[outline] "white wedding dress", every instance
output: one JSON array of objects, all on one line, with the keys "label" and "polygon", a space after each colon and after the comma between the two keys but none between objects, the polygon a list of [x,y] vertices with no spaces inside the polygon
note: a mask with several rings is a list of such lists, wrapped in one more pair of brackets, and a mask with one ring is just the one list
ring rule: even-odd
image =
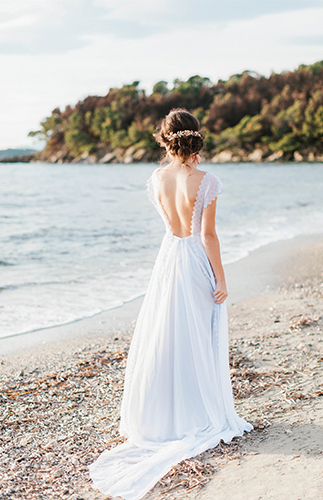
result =
[{"label": "white wedding dress", "polygon": [[208,171],[204,174],[196,196],[191,223],[191,236],[181,238],[173,235],[166,215],[157,197],[158,183],[157,168],[147,182],[148,195],[164,221],[166,230],[138,318],[129,353],[126,371],[124,393],[121,409],[120,434],[128,438],[125,443],[103,453],[89,468],[94,485],[104,493],[130,500],[140,499],[177,463],[218,445],[221,439],[228,444],[233,438],[253,429],[252,425],[239,417],[234,408],[229,368],[227,312],[226,303],[216,304],[212,293],[216,288],[215,278],[200,237],[202,210],[215,199],[221,191],[222,182]]}]

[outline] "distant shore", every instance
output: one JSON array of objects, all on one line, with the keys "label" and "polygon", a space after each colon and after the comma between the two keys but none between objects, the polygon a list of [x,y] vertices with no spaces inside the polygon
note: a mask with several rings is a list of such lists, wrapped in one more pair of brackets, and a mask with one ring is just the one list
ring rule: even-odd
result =
[{"label": "distant shore", "polygon": [[[114,164],[118,163],[125,164],[148,163],[157,162],[161,159],[163,153],[159,150],[153,149],[139,149],[135,150],[133,146],[127,149],[117,148],[115,150],[105,147],[99,149],[94,153],[84,153],[74,158],[67,155],[67,149],[63,147],[56,151],[44,150],[40,152],[0,158],[0,163],[31,163],[84,164]],[[297,151],[293,153],[285,154],[281,150],[267,155],[260,149],[255,149],[253,152],[247,152],[242,150],[238,151],[225,150],[215,155],[201,153],[202,161],[209,163],[262,163],[285,162],[299,163],[304,162],[308,163],[323,162],[323,155],[316,155],[312,152],[306,154],[302,154]]]}]

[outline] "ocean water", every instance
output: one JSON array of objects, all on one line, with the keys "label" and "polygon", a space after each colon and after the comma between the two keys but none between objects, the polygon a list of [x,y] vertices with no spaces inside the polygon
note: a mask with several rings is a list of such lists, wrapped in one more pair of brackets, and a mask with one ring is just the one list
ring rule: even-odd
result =
[{"label": "ocean water", "polygon": [[[145,292],[164,231],[161,219],[147,198],[145,182],[157,164],[117,165],[58,165],[36,164],[0,164],[0,337],[6,337],[43,328],[66,323],[110,309],[141,295]],[[266,165],[260,164],[216,165],[205,164],[200,167],[220,177],[224,185],[223,193],[219,196],[217,211],[217,230],[220,238],[223,261],[229,263],[241,259],[252,250],[268,243],[302,234],[323,232],[323,164],[286,164]]]}]

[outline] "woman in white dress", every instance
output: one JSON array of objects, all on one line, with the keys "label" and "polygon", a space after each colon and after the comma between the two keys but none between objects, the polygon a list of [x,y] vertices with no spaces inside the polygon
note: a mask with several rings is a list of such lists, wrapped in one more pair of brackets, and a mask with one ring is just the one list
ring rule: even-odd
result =
[{"label": "woman in white dress", "polygon": [[227,313],[225,300],[227,292],[218,239],[215,228],[215,214],[217,197],[223,184],[215,175],[198,169],[199,153],[203,146],[203,137],[198,119],[183,108],[175,108],[162,120],[155,138],[165,148],[172,161],[164,167],[155,169],[147,182],[148,196],[164,221],[166,230],[138,318],[128,357],[121,413],[120,433],[128,439],[125,443],[103,453],[89,468],[95,486],[103,492],[129,500],[139,500],[177,463],[218,445],[221,439],[226,443],[252,429],[252,425],[239,417],[235,412],[229,370]]}]

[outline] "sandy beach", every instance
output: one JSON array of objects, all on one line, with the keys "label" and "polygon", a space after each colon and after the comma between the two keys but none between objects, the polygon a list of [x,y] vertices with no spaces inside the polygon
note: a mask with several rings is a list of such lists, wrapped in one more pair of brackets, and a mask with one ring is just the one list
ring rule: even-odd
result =
[{"label": "sandy beach", "polygon": [[[191,460],[186,460],[172,469],[145,498],[178,499],[182,498],[247,500],[315,500],[323,498],[323,405],[323,235],[317,234],[273,243],[252,252],[246,258],[225,267],[230,297],[227,301],[229,316],[231,373],[237,413],[255,425],[255,430],[228,445],[222,444]],[[86,468],[103,450],[123,442],[118,433],[119,414],[127,352],[142,297],[120,307],[81,321],[0,340],[1,408],[1,498],[95,500],[108,498],[92,488]]]}]

